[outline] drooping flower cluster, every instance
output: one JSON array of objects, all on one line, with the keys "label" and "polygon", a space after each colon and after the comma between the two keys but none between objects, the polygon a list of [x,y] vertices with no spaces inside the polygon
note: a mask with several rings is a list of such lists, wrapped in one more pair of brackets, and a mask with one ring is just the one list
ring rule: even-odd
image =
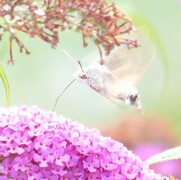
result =
[{"label": "drooping flower cluster", "polygon": [[75,122],[71,122],[67,119],[53,112],[47,112],[35,107],[20,106],[7,109],[5,108],[0,108],[0,179],[16,179],[20,180],[27,179],[31,180],[36,179],[50,179],[54,180],[63,179],[81,179],[79,180],[89,179],[132,180],[140,179],[145,180],[161,180],[161,176],[155,173],[151,170],[137,157],[125,148],[122,144],[115,141],[110,138],[101,136],[98,130],[85,128],[84,126]]},{"label": "drooping flower cluster", "polygon": [[104,0],[97,1],[89,0],[46,0],[42,1],[18,0],[10,0],[12,1],[1,0],[0,3],[0,40],[5,32],[7,32],[10,34],[10,62],[13,62],[12,44],[14,40],[18,45],[20,49],[20,52],[30,53],[26,47],[23,44],[18,37],[18,32],[22,32],[27,34],[31,37],[39,37],[44,41],[50,43],[54,48],[60,40],[58,32],[67,29],[73,29],[81,33],[83,38],[83,45],[87,46],[86,38],[91,38],[99,47],[101,46],[109,53],[115,45],[125,44],[128,46],[138,46],[136,41],[125,38],[123,34],[128,33],[133,29],[132,24],[130,20],[122,11],[118,10],[114,4],[109,4]]}]

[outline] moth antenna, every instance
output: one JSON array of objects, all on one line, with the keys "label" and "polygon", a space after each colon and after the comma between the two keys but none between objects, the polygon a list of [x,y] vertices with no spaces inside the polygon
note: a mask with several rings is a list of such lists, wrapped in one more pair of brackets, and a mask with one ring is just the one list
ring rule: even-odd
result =
[{"label": "moth antenna", "polygon": [[52,109],[52,113],[55,109],[59,99],[64,92],[68,89],[73,82],[75,82],[76,79],[73,79],[64,89],[64,90],[60,92],[56,99],[56,100]]},{"label": "moth antenna", "polygon": [[80,61],[77,61],[66,52],[65,50],[61,49],[62,53],[70,60],[72,61],[70,62],[72,62],[77,66],[80,68],[82,68],[80,69],[84,72],[82,65]]},{"label": "moth antenna", "polygon": [[82,71],[84,72],[82,65],[80,61],[77,61],[78,64]]},{"label": "moth antenna", "polygon": [[64,50],[62,48],[61,51],[69,60],[72,60],[70,61],[74,63],[72,64],[74,64],[79,67],[80,67],[80,64],[78,63],[77,62],[71,55],[70,57],[70,54]]}]

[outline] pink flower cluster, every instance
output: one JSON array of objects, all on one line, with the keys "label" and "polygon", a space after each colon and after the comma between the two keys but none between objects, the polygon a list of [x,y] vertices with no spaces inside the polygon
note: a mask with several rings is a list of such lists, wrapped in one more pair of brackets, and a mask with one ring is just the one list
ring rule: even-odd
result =
[{"label": "pink flower cluster", "polygon": [[76,122],[71,122],[68,119],[53,112],[44,111],[35,106],[31,107],[24,106],[8,108],[0,108],[0,179],[3,180],[9,179],[26,180],[46,180],[62,180],[85,180],[94,179],[127,180],[161,180],[161,176],[155,173],[151,170],[137,157],[133,153],[129,151],[120,143],[115,141],[110,138],[101,136],[99,130],[85,128],[84,126]]}]

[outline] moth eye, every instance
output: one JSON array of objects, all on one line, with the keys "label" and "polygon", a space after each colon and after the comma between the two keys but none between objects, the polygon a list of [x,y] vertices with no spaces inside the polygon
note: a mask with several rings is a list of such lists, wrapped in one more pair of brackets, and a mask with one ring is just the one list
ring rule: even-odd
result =
[{"label": "moth eye", "polygon": [[87,79],[87,75],[83,72],[79,74],[79,77],[82,79]]},{"label": "moth eye", "polygon": [[137,100],[138,96],[137,94],[135,95],[130,95],[130,102],[133,103]]}]

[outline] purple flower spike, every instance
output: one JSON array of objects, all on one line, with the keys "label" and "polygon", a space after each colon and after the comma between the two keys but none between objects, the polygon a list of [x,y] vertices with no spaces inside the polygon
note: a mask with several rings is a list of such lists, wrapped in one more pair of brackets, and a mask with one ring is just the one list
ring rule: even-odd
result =
[{"label": "purple flower spike", "polygon": [[151,170],[136,156],[125,148],[122,144],[111,139],[100,135],[100,132],[94,129],[89,129],[76,122],[71,122],[67,119],[53,112],[47,112],[35,107],[20,106],[7,109],[5,108],[0,108],[0,179],[16,179],[20,180],[27,179],[31,180],[44,179],[67,180],[71,179],[82,180],[107,179],[114,180],[163,180],[164,178],[160,175],[155,173]]}]

